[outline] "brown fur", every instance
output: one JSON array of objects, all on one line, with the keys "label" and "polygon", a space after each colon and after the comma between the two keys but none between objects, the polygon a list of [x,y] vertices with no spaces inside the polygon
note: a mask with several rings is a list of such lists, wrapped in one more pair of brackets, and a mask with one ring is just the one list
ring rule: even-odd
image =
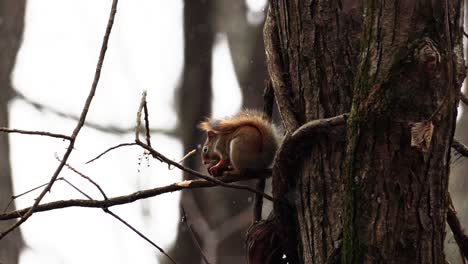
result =
[{"label": "brown fur", "polygon": [[[276,132],[274,127],[261,112],[253,110],[245,110],[233,116],[221,120],[209,119],[200,123],[198,127],[203,131],[207,132],[207,139],[204,146],[208,146],[208,152],[202,154],[202,158],[205,164],[211,164],[211,160],[215,160],[211,156],[218,154],[220,160],[234,158],[231,165],[234,165],[234,161],[238,161],[239,168],[261,168],[271,162],[272,156],[277,147],[277,143]],[[231,150],[228,145],[224,146],[222,142],[229,144],[236,142],[237,150],[235,154],[228,152]],[[256,137],[256,132],[247,132],[253,130],[243,129],[248,127],[257,130],[260,136],[256,142],[251,141]],[[220,163],[216,165],[209,165],[208,170],[214,169],[218,168]],[[257,147],[256,151],[252,152],[251,147]],[[239,151],[245,152],[239,156]],[[242,163],[246,166],[241,166]]]},{"label": "brown fur", "polygon": [[205,121],[200,123],[198,127],[203,131],[207,132],[212,131],[218,134],[226,134],[231,133],[240,127],[245,126],[251,126],[257,128],[262,136],[263,138],[266,132],[265,129],[269,129],[271,127],[271,123],[270,123],[262,112],[255,110],[244,110],[231,117],[221,120],[216,120],[209,118]]}]

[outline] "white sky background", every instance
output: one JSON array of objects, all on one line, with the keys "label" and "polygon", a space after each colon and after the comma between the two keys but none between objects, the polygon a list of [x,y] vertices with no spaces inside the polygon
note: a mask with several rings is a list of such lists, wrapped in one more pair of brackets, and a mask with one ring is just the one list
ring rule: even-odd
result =
[{"label": "white sky background", "polygon": [[[182,0],[142,0],[136,1],[120,0],[100,81],[87,120],[103,125],[134,126],[137,109],[142,91],[147,89],[151,127],[170,128],[175,127],[174,91],[179,79],[183,63]],[[24,38],[13,77],[14,86],[28,97],[68,113],[79,115],[91,85],[100,48],[112,1],[29,0],[27,5]],[[116,220],[98,209],[70,208],[34,214],[22,227],[26,248],[21,257],[20,264],[91,263],[154,263],[157,250]],[[181,175],[177,170],[168,171],[167,166],[156,161],[143,159],[139,165],[143,151],[136,147],[118,149],[89,165],[83,163],[112,145],[133,141],[133,133],[121,136],[107,134],[85,127],[79,135],[69,163],[99,183],[110,197],[180,181]],[[15,193],[21,193],[48,181],[58,165],[57,156],[61,157],[67,145],[64,141],[45,137],[10,134],[11,154]],[[175,237],[178,220],[178,193],[171,193],[111,209],[167,250]],[[241,105],[239,89],[233,70],[225,36],[219,34],[214,54],[214,115],[219,117],[235,113]],[[76,123],[45,112],[39,112],[21,100],[15,100],[10,105],[10,128],[48,131],[70,135]],[[151,138],[155,148],[170,158],[178,159],[183,155],[180,141],[155,133]],[[64,182],[57,182],[42,202],[64,199],[86,199]],[[100,199],[99,193],[87,182],[69,170],[65,168],[60,174],[94,197]],[[38,192],[16,199],[17,209],[31,206]],[[254,10],[260,8],[256,1],[250,1]],[[229,98],[228,104],[223,98]]]}]

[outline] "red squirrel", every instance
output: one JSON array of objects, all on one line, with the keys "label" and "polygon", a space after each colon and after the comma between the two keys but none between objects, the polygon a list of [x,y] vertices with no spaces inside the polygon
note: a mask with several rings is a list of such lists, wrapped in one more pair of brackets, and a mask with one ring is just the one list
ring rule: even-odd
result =
[{"label": "red squirrel", "polygon": [[259,170],[267,168],[271,165],[276,151],[278,147],[278,139],[275,127],[261,112],[253,110],[245,110],[233,116],[220,120],[207,119],[207,121],[199,123],[199,128],[207,133],[207,138],[202,149],[202,161],[207,168],[209,173],[214,176],[219,176],[226,172],[226,174],[238,174],[246,170]]}]

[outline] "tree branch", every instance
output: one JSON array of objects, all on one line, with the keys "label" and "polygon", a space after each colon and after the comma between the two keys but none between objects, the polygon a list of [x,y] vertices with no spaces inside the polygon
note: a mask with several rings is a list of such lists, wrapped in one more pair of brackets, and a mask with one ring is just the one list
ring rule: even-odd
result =
[{"label": "tree branch", "polygon": [[454,139],[452,143],[452,147],[459,153],[463,156],[466,157],[468,157],[468,147],[466,146],[462,143],[457,140]]},{"label": "tree branch", "polygon": [[455,239],[464,258],[468,259],[468,236],[465,234],[464,229],[460,221],[457,216],[457,213],[454,208],[450,197],[449,195],[449,199],[450,205],[448,206],[447,217],[447,222],[449,225],[453,233]]},{"label": "tree branch", "polygon": [[[221,186],[229,188],[245,190],[258,194],[271,201],[275,201],[276,199],[269,195],[259,191],[251,187],[246,185],[232,184],[226,183],[213,177],[202,174],[192,169],[186,167],[168,158],[144,143],[137,139],[136,143],[145,149],[155,158],[163,162],[178,168],[183,171],[191,174],[205,180]],[[260,176],[265,173],[260,172],[256,175]],[[234,176],[239,177],[239,174]]]},{"label": "tree branch", "polygon": [[89,93],[79,119],[78,123],[75,128],[69,141],[69,145],[59,165],[55,171],[48,184],[36,199],[32,207],[22,214],[21,215],[21,219],[4,231],[0,233],[0,239],[2,239],[8,234],[25,222],[34,212],[45,195],[49,191],[65,165],[74,148],[75,141],[79,133],[85,122],[87,114],[98,85],[101,73],[101,71],[107,48],[108,43],[114,20],[117,9],[118,0],[113,0],[111,9],[103,41],[96,68],[93,82]]},{"label": "tree branch", "polygon": [[[90,200],[76,199],[56,201],[39,205],[34,209],[33,213],[41,212],[65,208],[72,207],[104,208],[113,207],[113,206],[131,203],[138,200],[150,198],[166,193],[188,189],[206,188],[218,186],[218,184],[207,180],[186,180],[169,185],[135,192],[127,195],[110,198],[106,200]],[[22,209],[11,212],[0,214],[0,220],[6,220],[19,218],[31,211],[32,207]],[[253,177],[249,176],[237,176],[224,176],[218,178],[224,183],[227,183],[248,180],[257,178],[257,176]]]},{"label": "tree branch", "polygon": [[461,92],[460,93],[460,99],[467,107],[468,105],[468,97],[464,94]]},{"label": "tree branch", "polygon": [[118,148],[124,147],[127,146],[135,146],[138,144],[131,142],[133,143],[122,143],[115,146],[113,146],[104,151],[94,158],[86,162],[85,164],[88,164],[95,161],[103,156],[109,152]]},{"label": "tree branch", "polygon": [[48,132],[40,131],[32,131],[16,129],[12,129],[4,127],[0,127],[0,132],[11,133],[16,133],[29,135],[33,135],[46,136],[50,137],[59,138],[67,140],[71,140],[71,137],[67,135],[60,134]]},{"label": "tree branch", "polygon": [[186,225],[186,226],[190,233],[195,245],[196,245],[202,257],[206,264],[210,264],[207,257],[204,252],[197,238],[192,229],[191,224],[190,222],[189,224],[189,220],[183,207],[181,207],[182,211],[182,220]]},{"label": "tree branch", "polygon": [[[102,209],[104,212],[110,215],[126,226],[139,236],[149,243],[158,250],[169,259],[172,263],[177,264],[171,256],[166,253],[163,249],[150,239],[130,224],[122,218],[115,213],[111,211],[107,207]],[[103,196],[104,200],[108,200],[108,198],[101,186],[89,177],[85,175],[70,165],[65,163],[65,166],[83,178],[87,180],[98,189],[102,196]],[[90,200],[95,200],[90,196],[65,179],[64,180],[71,186]]]},{"label": "tree branch", "polygon": [[[274,93],[271,82],[269,79],[265,82],[265,86],[263,94],[263,98],[264,104],[263,111],[266,116],[270,122],[272,121],[273,109],[274,97]],[[253,210],[253,224],[254,224],[262,219],[263,197],[259,195],[255,195]],[[259,179],[256,184],[256,189],[262,192],[265,192],[266,183],[266,179]]]}]

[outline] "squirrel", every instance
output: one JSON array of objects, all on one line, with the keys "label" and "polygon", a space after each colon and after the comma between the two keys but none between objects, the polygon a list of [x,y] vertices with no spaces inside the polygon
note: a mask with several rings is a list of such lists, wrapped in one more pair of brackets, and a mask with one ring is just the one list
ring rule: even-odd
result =
[{"label": "squirrel", "polygon": [[278,138],[275,126],[265,117],[263,113],[253,110],[245,110],[233,116],[220,120],[209,119],[200,123],[198,127],[207,134],[207,138],[203,146],[201,155],[203,163],[207,168],[209,173],[214,176],[219,176],[224,173],[229,174],[239,174],[246,170],[259,170],[267,168],[271,165],[278,146]]}]

